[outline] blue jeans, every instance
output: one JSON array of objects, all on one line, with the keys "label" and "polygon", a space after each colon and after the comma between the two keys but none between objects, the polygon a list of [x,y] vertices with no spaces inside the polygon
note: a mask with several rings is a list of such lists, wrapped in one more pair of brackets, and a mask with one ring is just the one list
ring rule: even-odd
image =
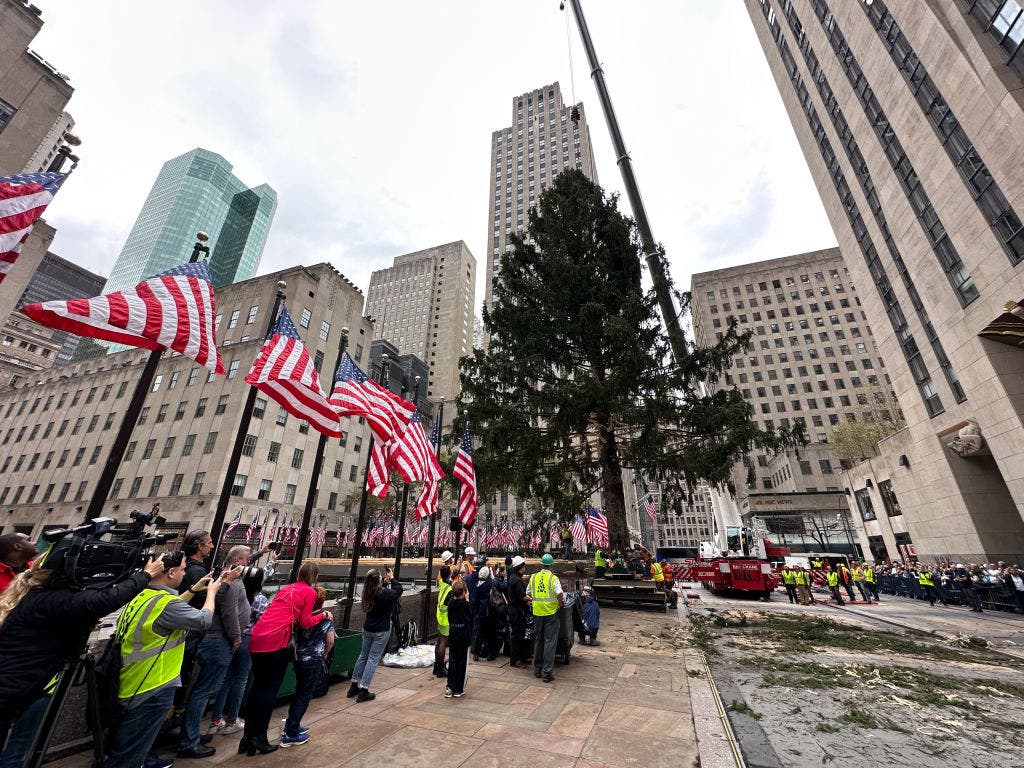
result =
[{"label": "blue jeans", "polygon": [[220,689],[232,659],[232,646],[224,636],[208,635],[200,643],[197,654],[197,663],[199,667],[199,673],[187,702],[179,749],[188,749],[198,745],[200,738],[200,724],[207,705]]},{"label": "blue jeans", "polygon": [[384,653],[391,630],[390,629],[380,632],[373,632],[363,631],[363,635],[361,651],[352,674],[352,681],[359,684],[363,689],[369,689],[375,671]]},{"label": "blue jeans", "polygon": [[293,665],[296,681],[296,687],[293,699],[290,705],[284,729],[285,736],[293,737],[297,736],[302,719],[321,679],[324,667],[322,661],[301,662],[295,661]]},{"label": "blue jeans", "polygon": [[[44,695],[37,700],[14,722],[0,757],[0,768],[19,768],[38,728],[42,721],[51,699],[51,695]],[[0,742],[6,734],[0,733]]]},{"label": "blue jeans", "polygon": [[104,768],[138,768],[144,763],[153,744],[173,703],[176,688],[169,687],[158,691],[140,704],[128,710],[117,727],[111,740],[111,747]]},{"label": "blue jeans", "polygon": [[252,662],[249,647],[250,634],[247,630],[242,636],[240,646],[233,654],[224,679],[214,701],[212,709],[212,719],[217,720],[226,718],[230,722],[234,722],[238,716]]}]

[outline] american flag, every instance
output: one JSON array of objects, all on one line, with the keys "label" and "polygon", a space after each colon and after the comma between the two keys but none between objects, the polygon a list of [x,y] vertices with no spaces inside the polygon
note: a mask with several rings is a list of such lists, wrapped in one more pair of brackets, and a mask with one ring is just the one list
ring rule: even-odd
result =
[{"label": "american flag", "polygon": [[133,288],[88,299],[57,300],[25,305],[20,311],[42,325],[66,331],[78,336],[95,338],[152,350],[171,349],[216,373],[225,374],[216,343],[214,320],[216,313],[215,298],[208,266],[205,261],[180,265],[147,279]]},{"label": "american flag", "polygon": [[286,308],[282,306],[273,330],[263,345],[248,374],[245,381],[269,396],[295,417],[308,422],[320,432],[329,436],[338,437],[342,435],[338,414],[331,406],[321,387],[317,371],[309,354]]},{"label": "american flag", "polygon": [[591,541],[600,546],[607,546],[608,542],[608,522],[606,516],[591,505],[588,505],[588,509],[586,521],[586,525]]},{"label": "american flag", "polygon": [[657,508],[653,496],[648,493],[642,504],[645,512],[652,523],[656,522],[657,514]]},{"label": "american flag", "polygon": [[475,518],[479,504],[476,483],[475,471],[472,453],[472,440],[468,425],[464,430],[452,475],[462,482],[459,497],[459,517],[464,525],[470,525]]},{"label": "american flag", "polygon": [[396,395],[368,377],[346,353],[336,373],[333,390],[330,396],[330,403],[340,416],[351,415],[365,418],[377,440],[387,442],[400,437],[405,432],[415,407],[412,403]]},{"label": "american flag", "polygon": [[392,465],[407,483],[422,481],[436,481],[444,476],[434,450],[428,442],[418,410],[413,412],[408,428],[391,453]]},{"label": "american flag", "polygon": [[581,518],[578,515],[570,525],[569,528],[575,542],[586,542],[586,538],[587,530],[585,525]]},{"label": "american flag", "polygon": [[382,499],[387,496],[390,486],[391,470],[390,466],[393,443],[375,440],[372,447],[369,465],[366,480],[366,489],[368,493]]},{"label": "american flag", "polygon": [[35,223],[39,219],[65,179],[67,174],[55,173],[33,173],[16,175],[0,178],[0,283],[10,273],[19,254]]},{"label": "american flag", "polygon": [[236,516],[224,531],[222,535],[222,539],[226,539],[241,523],[242,509],[241,506],[237,512]]},{"label": "american flag", "polygon": [[254,516],[247,529],[246,534],[246,540],[247,542],[252,539],[255,533],[257,527],[257,523],[259,518],[259,511]]},{"label": "american flag", "polygon": [[340,546],[342,537],[342,532],[340,526],[340,522],[336,531],[334,543],[335,547]]},{"label": "american flag", "polygon": [[[437,508],[439,488],[439,480],[426,480],[421,489],[416,506],[416,518],[421,519],[426,518],[433,514]],[[435,418],[429,441],[430,447],[436,456],[439,439],[440,421]]]}]

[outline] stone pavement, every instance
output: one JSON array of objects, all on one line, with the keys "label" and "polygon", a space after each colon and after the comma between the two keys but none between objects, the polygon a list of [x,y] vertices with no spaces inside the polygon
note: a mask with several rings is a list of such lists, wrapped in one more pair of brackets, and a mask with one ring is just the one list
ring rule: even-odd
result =
[{"label": "stone pavement", "polygon": [[[569,666],[555,665],[555,683],[544,684],[527,669],[510,669],[507,660],[471,662],[466,695],[459,699],[443,699],[444,682],[431,676],[430,668],[409,670],[379,667],[372,684],[376,700],[358,705],[346,697],[347,683],[333,684],[329,695],[313,701],[304,723],[312,729],[310,743],[252,758],[236,755],[238,736],[217,736],[212,743],[218,754],[203,761],[176,760],[178,768],[246,765],[250,768],[284,768],[291,765],[390,768],[433,766],[487,768],[602,768],[606,766],[656,768],[689,768],[699,763],[678,614],[603,608],[599,647],[575,646]],[[62,768],[84,768],[92,755],[77,755],[54,764]],[[279,723],[287,708],[282,706],[271,723]]]}]

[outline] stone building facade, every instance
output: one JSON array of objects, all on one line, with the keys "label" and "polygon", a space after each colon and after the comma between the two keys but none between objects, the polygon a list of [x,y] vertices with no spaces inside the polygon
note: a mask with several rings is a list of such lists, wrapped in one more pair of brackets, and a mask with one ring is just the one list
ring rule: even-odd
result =
[{"label": "stone building facade", "polygon": [[[115,480],[103,513],[125,521],[133,509],[147,510],[157,502],[172,531],[210,527],[244,401],[250,388],[244,379],[262,344],[279,279],[287,283],[285,304],[321,374],[323,387],[329,391],[342,327],[349,327],[349,353],[365,368],[368,363],[372,324],[362,316],[363,294],[328,263],[307,267],[295,267],[217,289],[218,341],[227,376],[215,376],[177,353],[165,354]],[[47,371],[16,386],[0,387],[0,413],[5,415],[0,441],[0,525],[3,533],[17,530],[36,537],[46,528],[80,523],[138,377],[150,353],[133,349]],[[226,522],[241,510],[243,525],[274,507],[297,524],[309,485],[319,434],[260,393],[232,487]],[[346,509],[345,498],[361,486],[369,441],[368,427],[357,419],[342,418],[345,438],[328,440],[314,523],[322,516],[332,531],[352,525],[355,510]]]},{"label": "stone building facade", "polygon": [[[1024,295],[1024,172],[1024,87],[1019,60],[1011,60],[1021,37],[1020,6],[1012,1],[919,0],[848,2],[836,0],[744,0],[855,284],[907,422],[906,434],[882,443],[881,466],[894,468],[889,478],[910,543],[922,559],[1015,560],[1024,549],[1024,397],[1020,384],[1024,363],[1019,305]],[[859,467],[844,476],[849,501],[861,519],[856,497],[873,498],[879,482],[872,468]],[[964,430],[980,432],[977,449],[964,450]]]}]

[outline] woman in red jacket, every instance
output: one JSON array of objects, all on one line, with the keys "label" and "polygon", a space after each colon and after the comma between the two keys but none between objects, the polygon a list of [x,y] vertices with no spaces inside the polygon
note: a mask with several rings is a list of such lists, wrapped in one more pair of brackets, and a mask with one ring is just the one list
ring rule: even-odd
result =
[{"label": "woman in red jacket", "polygon": [[248,696],[244,733],[237,752],[249,755],[264,754],[277,750],[277,746],[269,743],[267,733],[277,695],[288,664],[291,660],[288,645],[295,628],[308,629],[315,626],[325,618],[333,618],[325,611],[312,612],[317,595],[314,587],[320,575],[316,563],[304,562],[299,568],[297,581],[282,588],[274,597],[269,606],[253,627],[250,638],[250,651],[252,658],[252,683]]}]

